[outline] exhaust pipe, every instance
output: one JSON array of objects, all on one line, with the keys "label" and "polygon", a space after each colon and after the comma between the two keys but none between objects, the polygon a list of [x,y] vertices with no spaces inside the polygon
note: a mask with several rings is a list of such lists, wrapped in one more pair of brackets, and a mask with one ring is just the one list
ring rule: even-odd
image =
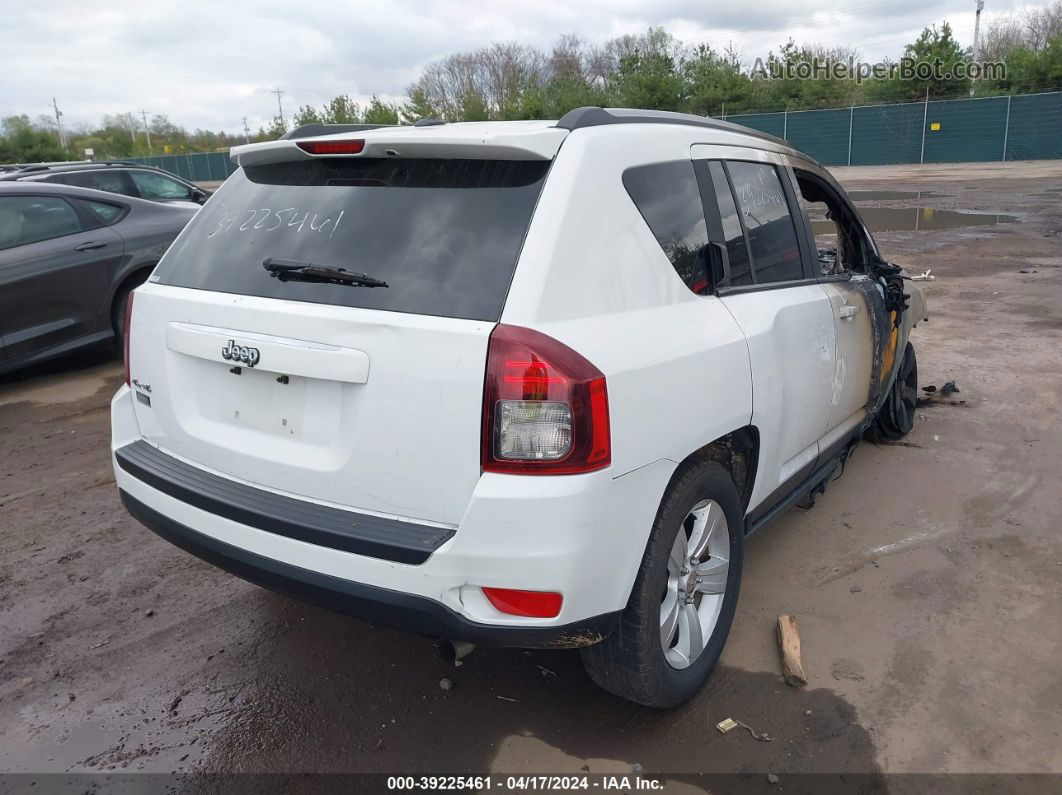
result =
[{"label": "exhaust pipe", "polygon": [[475,645],[465,641],[457,640],[441,640],[437,645],[438,650],[441,657],[445,662],[457,666],[461,665],[461,660],[473,651],[477,647]]}]

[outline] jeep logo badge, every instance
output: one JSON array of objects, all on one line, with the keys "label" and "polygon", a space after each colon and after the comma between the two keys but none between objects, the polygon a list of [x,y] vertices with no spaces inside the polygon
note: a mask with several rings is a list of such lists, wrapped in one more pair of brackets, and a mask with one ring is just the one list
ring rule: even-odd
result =
[{"label": "jeep logo badge", "polygon": [[227,360],[245,363],[248,367],[253,368],[258,362],[260,358],[260,351],[256,348],[237,345],[234,340],[230,339],[227,346],[221,350],[222,357]]}]

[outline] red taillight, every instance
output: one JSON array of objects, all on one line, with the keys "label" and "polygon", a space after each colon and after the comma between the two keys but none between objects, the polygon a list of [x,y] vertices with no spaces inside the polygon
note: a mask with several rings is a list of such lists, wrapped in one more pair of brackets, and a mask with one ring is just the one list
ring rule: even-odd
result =
[{"label": "red taillight", "polygon": [[329,141],[303,141],[297,142],[297,146],[308,153],[316,155],[350,155],[362,153],[366,141],[360,139],[355,140]]},{"label": "red taillight", "polygon": [[605,377],[596,367],[575,351],[546,335],[530,329],[499,324],[490,336],[485,380],[482,431],[482,467],[484,471],[529,474],[573,474],[589,472],[610,466],[611,458],[608,399]]},{"label": "red taillight", "polygon": [[135,289],[129,293],[126,301],[123,334],[124,368],[125,382],[128,386],[131,380],[130,375],[130,332],[135,294]]},{"label": "red taillight", "polygon": [[528,617],[551,618],[559,614],[563,599],[562,594],[554,592],[543,592],[483,587],[482,591],[493,606],[502,613],[512,615]]}]

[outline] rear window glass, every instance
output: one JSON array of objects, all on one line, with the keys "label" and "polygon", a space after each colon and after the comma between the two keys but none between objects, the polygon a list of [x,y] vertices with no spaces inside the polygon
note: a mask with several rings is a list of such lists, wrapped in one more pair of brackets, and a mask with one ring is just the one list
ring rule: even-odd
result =
[{"label": "rear window glass", "polygon": [[[494,321],[499,318],[520,251],[549,163],[544,161],[501,161],[438,159],[331,158],[246,167],[232,175],[198,214],[166,254],[156,271],[156,280],[164,284],[230,293],[410,313]],[[262,265],[266,258],[288,260],[364,273],[389,285],[373,288],[277,280]]]}]

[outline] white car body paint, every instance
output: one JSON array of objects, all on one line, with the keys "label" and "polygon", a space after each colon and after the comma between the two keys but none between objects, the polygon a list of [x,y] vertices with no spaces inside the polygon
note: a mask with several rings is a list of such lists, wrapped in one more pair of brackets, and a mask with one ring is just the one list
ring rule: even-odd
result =
[{"label": "white car body paint", "polygon": [[[594,364],[607,377],[612,466],[586,475],[533,476],[481,472],[480,438],[484,372],[491,322],[362,309],[214,292],[148,283],[137,291],[131,330],[131,368],[138,383],[151,385],[150,407],[123,386],[112,400],[112,451],[141,440],[210,474],[298,500],[457,531],[423,563],[415,566],[326,548],[237,523],[182,502],[114,467],[119,487],[140,502],[201,534],[258,555],[338,578],[415,595],[438,602],[471,621],[500,626],[556,626],[622,609],[626,605],[661,498],[678,465],[700,448],[738,429],[754,426],[761,442],[748,513],[863,422],[871,364],[866,308],[852,319],[838,319],[836,309],[846,295],[814,281],[720,297],[694,294],[683,283],[623,186],[622,172],[633,165],[696,158],[731,158],[786,165],[786,147],[736,132],[675,124],[608,125],[566,132],[545,121],[383,129],[329,137],[365,139],[365,156],[434,157],[553,160],[523,245],[499,322],[533,329],[564,343]],[[483,597],[481,586],[562,592],[563,608],[555,618],[523,618],[501,613]],[[311,158],[289,140],[234,148],[233,157],[242,165]],[[228,342],[261,350],[261,362],[234,378],[219,354]],[[292,380],[282,397],[266,387],[281,374]]]}]

